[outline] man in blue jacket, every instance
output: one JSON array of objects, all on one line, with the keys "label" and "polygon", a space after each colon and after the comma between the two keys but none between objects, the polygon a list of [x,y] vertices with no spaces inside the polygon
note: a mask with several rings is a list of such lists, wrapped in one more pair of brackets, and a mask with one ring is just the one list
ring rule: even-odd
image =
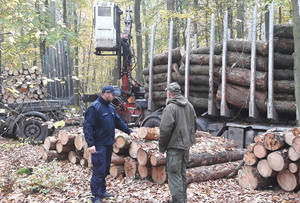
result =
[{"label": "man in blue jacket", "polygon": [[[106,192],[106,181],[105,179],[109,172],[115,134],[115,128],[116,128],[130,135],[133,131],[121,120],[120,116],[116,113],[115,108],[110,104],[116,96],[120,96],[120,92],[116,91],[112,86],[108,85],[103,87],[101,96],[97,97],[99,98],[91,104],[86,111],[84,124],[83,129],[86,141],[88,145],[88,149],[92,156],[93,171],[90,184],[92,195],[93,195],[92,202],[97,203],[101,203],[101,198],[108,197],[113,197],[114,195]],[[133,138],[135,136],[132,134]]]}]

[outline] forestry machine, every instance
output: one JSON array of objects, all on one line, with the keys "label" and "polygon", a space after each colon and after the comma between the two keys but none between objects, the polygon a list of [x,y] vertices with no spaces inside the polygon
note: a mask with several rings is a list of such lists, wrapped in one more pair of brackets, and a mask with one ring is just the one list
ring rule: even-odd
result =
[{"label": "forestry machine", "polygon": [[[113,86],[121,92],[121,96],[116,98],[113,103],[118,113],[125,122],[130,126],[146,126],[150,127],[159,126],[161,115],[160,110],[150,113],[147,109],[147,102],[144,98],[145,91],[143,86],[133,78],[132,74],[133,68],[132,60],[134,56],[131,46],[131,32],[133,19],[130,14],[131,10],[126,10],[124,29],[122,33],[120,31],[120,16],[124,13],[115,3],[101,2],[96,2],[94,5],[94,38],[95,54],[105,56],[117,56],[117,66],[119,77],[122,81],[121,88]],[[96,99],[93,96],[91,100]]]}]

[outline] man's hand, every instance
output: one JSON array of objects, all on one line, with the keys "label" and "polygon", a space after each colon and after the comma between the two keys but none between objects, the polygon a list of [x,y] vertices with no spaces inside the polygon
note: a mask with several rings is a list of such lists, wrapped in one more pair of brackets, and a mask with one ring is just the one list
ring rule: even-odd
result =
[{"label": "man's hand", "polygon": [[131,132],[133,133],[130,133],[130,137],[131,136],[133,140],[138,140],[138,137],[135,132]]},{"label": "man's hand", "polygon": [[88,147],[88,151],[91,153],[95,153],[96,151],[96,150],[95,146],[91,146],[93,147]]}]

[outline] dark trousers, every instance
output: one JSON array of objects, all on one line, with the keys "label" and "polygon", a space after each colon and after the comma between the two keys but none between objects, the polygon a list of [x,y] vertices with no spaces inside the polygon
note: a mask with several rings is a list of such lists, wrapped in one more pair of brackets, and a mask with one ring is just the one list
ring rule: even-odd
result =
[{"label": "dark trousers", "polygon": [[189,150],[169,149],[167,151],[167,165],[168,183],[172,199],[172,203],[185,203],[187,199],[187,193],[186,174],[186,167],[188,163],[189,155]]},{"label": "dark trousers", "polygon": [[94,196],[93,200],[98,199],[106,192],[106,182],[105,178],[109,173],[110,166],[112,153],[113,151],[113,147],[111,146],[96,146],[96,148],[97,152],[92,154],[93,174],[92,172],[91,183],[90,185],[92,194]]}]

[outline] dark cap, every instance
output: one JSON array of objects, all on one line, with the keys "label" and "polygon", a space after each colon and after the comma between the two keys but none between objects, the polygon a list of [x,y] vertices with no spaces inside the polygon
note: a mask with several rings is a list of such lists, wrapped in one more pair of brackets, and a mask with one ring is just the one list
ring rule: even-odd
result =
[{"label": "dark cap", "polygon": [[169,84],[168,84],[166,89],[165,90],[172,92],[181,92],[181,89],[179,85],[177,84],[179,83],[174,82]]},{"label": "dark cap", "polygon": [[111,85],[107,85],[103,87],[102,92],[103,93],[112,93],[116,96],[120,96],[122,94],[120,92],[115,90]]}]

